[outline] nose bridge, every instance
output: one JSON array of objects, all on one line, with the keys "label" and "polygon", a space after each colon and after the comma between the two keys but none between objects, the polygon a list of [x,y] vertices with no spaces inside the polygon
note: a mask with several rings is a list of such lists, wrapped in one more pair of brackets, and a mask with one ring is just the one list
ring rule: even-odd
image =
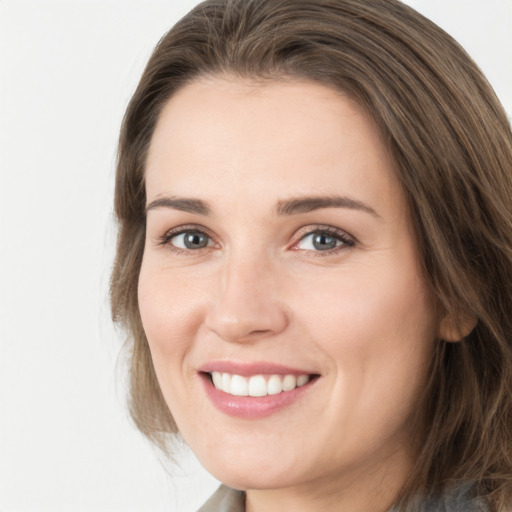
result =
[{"label": "nose bridge", "polygon": [[227,290],[231,285],[236,289],[239,281],[246,285],[258,287],[268,281],[270,281],[276,265],[272,261],[268,250],[251,240],[246,240],[233,247],[225,261],[224,270],[222,277],[223,283],[223,287]]},{"label": "nose bridge", "polygon": [[287,324],[287,315],[279,293],[277,269],[271,257],[263,250],[251,250],[251,244],[238,249],[234,249],[226,257],[219,275],[218,292],[215,297],[207,318],[208,327],[217,333],[224,341],[241,342],[275,334],[283,330]]}]

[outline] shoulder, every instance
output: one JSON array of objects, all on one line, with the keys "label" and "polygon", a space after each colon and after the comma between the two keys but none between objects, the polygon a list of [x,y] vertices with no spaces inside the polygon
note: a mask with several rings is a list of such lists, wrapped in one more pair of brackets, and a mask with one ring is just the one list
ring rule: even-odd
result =
[{"label": "shoulder", "polygon": [[245,512],[245,494],[241,491],[234,490],[224,485],[221,485],[205,504],[197,512]]}]

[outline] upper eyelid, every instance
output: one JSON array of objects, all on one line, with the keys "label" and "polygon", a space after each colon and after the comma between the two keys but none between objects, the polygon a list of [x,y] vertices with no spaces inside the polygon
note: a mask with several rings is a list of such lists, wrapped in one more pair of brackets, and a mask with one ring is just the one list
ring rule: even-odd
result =
[{"label": "upper eyelid", "polygon": [[296,231],[298,235],[298,240],[300,240],[307,236],[311,234],[320,232],[329,234],[333,235],[337,235],[342,238],[346,238],[352,240],[355,244],[358,240],[351,234],[347,231],[333,226],[325,225],[309,225],[303,227]]},{"label": "upper eyelid", "polygon": [[[314,225],[306,225],[295,230],[294,235],[292,235],[293,241],[289,244],[292,246],[298,243],[305,237],[315,233],[322,232],[345,239],[350,239],[354,244],[358,242],[355,237],[345,230],[331,225],[323,224],[318,224]],[[189,231],[197,231],[203,233],[211,239],[215,243],[217,243],[216,238],[209,229],[204,226],[195,224],[185,224],[168,229],[163,235],[158,236],[159,242],[162,245],[169,242],[174,237]]]},{"label": "upper eyelid", "polygon": [[[161,246],[173,253],[177,255],[179,254],[184,255],[204,254],[204,251],[212,249],[212,246],[216,244],[215,240],[212,237],[205,229],[194,226],[190,226],[182,225],[168,230],[162,235],[158,235],[155,241],[157,246]],[[187,248],[183,248],[176,246],[172,243],[172,239],[185,233],[195,231],[206,235],[212,243],[208,243],[207,246],[194,249]]]},{"label": "upper eyelid", "polygon": [[171,238],[172,236],[176,236],[183,233],[191,231],[195,231],[203,233],[212,239],[214,238],[211,233],[209,229],[205,228],[204,226],[200,226],[192,224],[188,225],[182,225],[166,230],[164,234],[160,237],[162,238],[167,237]]}]

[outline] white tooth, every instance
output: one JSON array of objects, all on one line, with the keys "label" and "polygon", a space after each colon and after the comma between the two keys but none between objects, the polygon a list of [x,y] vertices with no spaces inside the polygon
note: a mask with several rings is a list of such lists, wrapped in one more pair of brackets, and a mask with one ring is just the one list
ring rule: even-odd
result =
[{"label": "white tooth", "polygon": [[283,391],[289,391],[293,390],[296,386],[296,377],[293,375],[286,375],[283,380]]},{"label": "white tooth", "polygon": [[233,375],[231,379],[230,390],[230,394],[237,396],[248,396],[248,379],[242,376],[238,375]]},{"label": "white tooth", "polygon": [[250,377],[248,387],[248,392],[249,396],[258,397],[267,396],[267,385],[264,377],[260,375]]},{"label": "white tooth", "polygon": [[273,395],[281,393],[283,389],[281,377],[278,375],[272,375],[269,379],[267,383],[267,389],[268,395]]},{"label": "white tooth", "polygon": [[227,373],[222,373],[222,390],[227,393],[230,393],[230,386],[231,378],[231,374]]},{"label": "white tooth", "polygon": [[299,387],[305,385],[309,380],[309,376],[307,375],[302,375],[297,378],[297,387]]},{"label": "white tooth", "polygon": [[216,388],[221,390],[223,389],[222,380],[223,382],[222,375],[220,372],[213,371],[215,372],[212,372],[212,380],[215,387]]}]

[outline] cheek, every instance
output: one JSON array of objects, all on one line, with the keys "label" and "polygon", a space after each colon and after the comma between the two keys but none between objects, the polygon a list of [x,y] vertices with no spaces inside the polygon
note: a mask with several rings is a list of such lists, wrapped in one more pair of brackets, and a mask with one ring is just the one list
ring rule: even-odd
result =
[{"label": "cheek", "polygon": [[[406,267],[396,268],[386,266],[387,272],[367,269],[363,272],[351,272],[352,278],[344,276],[343,287],[332,285],[328,293],[330,297],[327,301],[324,294],[311,294],[302,307],[304,324],[309,326],[311,332],[316,332],[314,340],[330,361],[329,376],[332,383],[331,394],[331,403],[338,404],[332,411],[332,426],[341,425],[348,439],[366,439],[364,450],[374,450],[392,435],[401,435],[406,431],[409,419],[416,409],[426,378],[427,369],[434,346],[437,324],[431,299],[424,284],[415,272],[410,272]],[[355,450],[361,450],[361,445],[355,442],[352,446]]]},{"label": "cheek", "polygon": [[347,271],[339,280],[335,278],[320,289],[315,290],[314,286],[307,286],[297,294],[296,309],[302,311],[309,319],[308,323],[316,326],[317,332],[325,331],[324,341],[334,343],[346,334],[352,334],[378,331],[382,334],[393,331],[419,331],[428,330],[433,325],[432,302],[425,292],[425,286],[413,275],[410,279],[399,272],[395,273],[388,272],[383,276],[378,276],[371,269],[355,270],[351,276]]},{"label": "cheek", "polygon": [[339,378],[344,380],[344,385],[354,389],[365,390],[374,389],[377,393],[385,387],[408,383],[408,390],[414,381],[420,387],[425,375],[425,371],[433,348],[437,330],[437,322],[433,301],[414,263],[410,258],[396,258],[402,263],[398,266],[390,261],[377,265],[346,268],[338,277],[325,282],[321,288],[315,288],[307,283],[304,290],[296,296],[302,296],[294,309],[302,311],[301,329],[310,333],[320,347],[329,357],[333,363],[332,371],[337,373]]},{"label": "cheek", "polygon": [[179,355],[186,351],[191,341],[191,336],[195,328],[200,324],[202,317],[202,303],[201,290],[191,282],[181,279],[179,273],[170,272],[157,263],[150,260],[145,260],[142,265],[138,285],[138,294],[139,308],[144,329],[153,357],[155,367],[164,362],[159,361],[160,357],[165,358],[166,363],[176,361]]}]

